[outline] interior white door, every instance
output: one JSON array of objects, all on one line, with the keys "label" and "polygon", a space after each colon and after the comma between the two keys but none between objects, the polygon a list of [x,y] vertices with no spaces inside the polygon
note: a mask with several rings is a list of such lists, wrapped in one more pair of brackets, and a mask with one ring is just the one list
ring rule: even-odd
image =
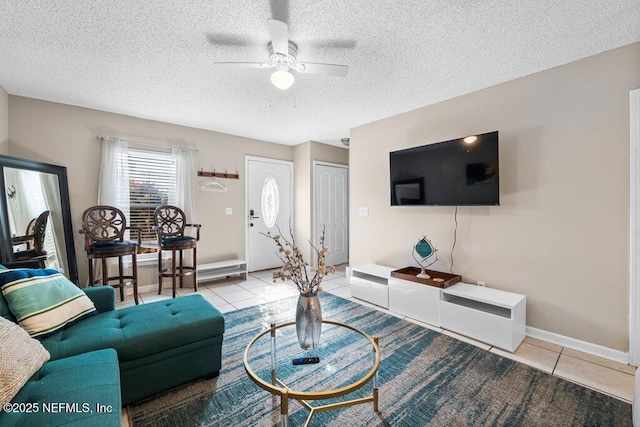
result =
[{"label": "interior white door", "polygon": [[277,256],[277,248],[273,240],[261,234],[269,231],[276,235],[278,226],[285,237],[289,237],[289,220],[293,225],[293,201],[292,182],[293,170],[292,163],[275,160],[249,158],[247,162],[247,218],[248,270],[255,271],[278,267],[283,264]]},{"label": "interior white door", "polygon": [[314,193],[315,210],[314,215],[314,244],[317,243],[324,226],[325,234],[325,245],[329,247],[329,254],[326,260],[327,264],[336,265],[347,263],[349,258],[348,251],[349,244],[348,237],[348,168],[343,166],[317,163],[314,166],[314,180],[315,184]]}]

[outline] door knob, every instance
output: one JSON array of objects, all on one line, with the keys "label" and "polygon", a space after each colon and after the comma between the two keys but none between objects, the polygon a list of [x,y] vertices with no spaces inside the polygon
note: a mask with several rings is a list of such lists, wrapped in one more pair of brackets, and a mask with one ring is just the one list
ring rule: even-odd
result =
[{"label": "door knob", "polygon": [[250,210],[250,214],[249,218],[252,219],[257,219],[260,217],[254,216],[254,210],[252,209]]}]

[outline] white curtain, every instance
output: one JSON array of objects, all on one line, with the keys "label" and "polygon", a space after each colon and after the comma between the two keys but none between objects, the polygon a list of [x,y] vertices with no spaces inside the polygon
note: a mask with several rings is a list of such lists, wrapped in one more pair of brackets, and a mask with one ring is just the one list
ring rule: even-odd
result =
[{"label": "white curtain", "polygon": [[[178,207],[184,211],[186,216],[186,222],[193,224],[197,222],[193,205],[194,184],[196,173],[193,155],[193,150],[185,147],[172,147],[172,155],[176,162],[176,188],[175,192],[171,194],[169,203]],[[193,264],[192,251],[188,251],[184,254],[186,265]],[[197,230],[189,226],[185,231],[185,234],[189,234],[195,237]]]},{"label": "white curtain", "polygon": [[68,273],[66,246],[62,210],[62,202],[60,198],[60,188],[57,174],[40,173],[40,177],[43,196],[48,209],[50,211],[49,220],[47,225],[48,229],[47,238],[50,236],[52,240],[52,245],[55,249],[55,258],[53,259],[49,255],[49,261],[54,263],[53,267],[66,273]]},{"label": "white curtain", "polygon": [[[128,141],[116,137],[104,136],[102,140],[101,160],[99,177],[98,198],[97,205],[104,205],[116,207],[122,211],[128,220],[130,213],[129,182],[128,151]],[[96,277],[101,277],[101,264],[98,262],[97,268],[93,270]],[[108,269],[111,272],[116,264],[115,258],[108,261],[109,265]],[[125,268],[129,267],[130,263],[130,257],[124,257],[124,264]],[[124,238],[129,239],[129,232],[126,231]]]},{"label": "white curtain", "polygon": [[129,218],[130,210],[129,187],[128,146],[127,141],[116,137],[110,137],[104,136],[102,142],[102,150],[99,179],[98,204],[103,205],[115,206],[124,213],[126,218]]},{"label": "white curtain", "polygon": [[9,223],[12,236],[17,236],[26,234],[26,228],[29,222],[33,218],[29,203],[26,203],[29,199],[24,197],[25,189],[21,188],[21,179],[20,170],[12,168],[4,168],[5,184],[7,189],[11,188],[15,190],[15,193],[12,198],[8,200]]},{"label": "white curtain", "polygon": [[629,308],[630,316],[629,339],[629,363],[636,366],[640,365],[640,88],[630,92],[630,234],[630,303]]},{"label": "white curtain", "polygon": [[172,151],[172,155],[176,161],[176,191],[170,196],[170,203],[182,209],[185,212],[187,223],[197,223],[195,216],[195,211],[193,205],[194,184],[196,173],[192,149],[183,147],[173,147]]}]

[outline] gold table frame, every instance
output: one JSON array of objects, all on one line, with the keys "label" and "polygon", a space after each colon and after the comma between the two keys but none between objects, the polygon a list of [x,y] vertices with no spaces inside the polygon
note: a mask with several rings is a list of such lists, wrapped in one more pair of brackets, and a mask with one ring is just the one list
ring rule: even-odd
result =
[{"label": "gold table frame", "polygon": [[[341,322],[329,320],[322,320],[322,323],[346,328],[362,335],[372,344],[374,356],[373,368],[359,380],[351,384],[337,389],[315,392],[294,391],[276,377],[276,330],[290,326],[295,325],[295,322],[289,322],[279,325],[271,323],[270,328],[260,333],[250,341],[244,352],[243,362],[246,371],[251,380],[260,387],[274,395],[281,396],[281,427],[288,427],[288,399],[295,399],[310,411],[304,426],[307,427],[315,413],[360,404],[372,402],[374,411],[378,413],[378,370],[380,362],[380,353],[377,336],[370,336],[359,329]],[[271,334],[271,383],[266,382],[256,375],[249,365],[249,350],[255,342],[267,334]],[[359,389],[369,382],[373,377],[373,390],[371,396],[349,400],[341,402],[316,406],[312,406],[309,401],[339,397]]]}]

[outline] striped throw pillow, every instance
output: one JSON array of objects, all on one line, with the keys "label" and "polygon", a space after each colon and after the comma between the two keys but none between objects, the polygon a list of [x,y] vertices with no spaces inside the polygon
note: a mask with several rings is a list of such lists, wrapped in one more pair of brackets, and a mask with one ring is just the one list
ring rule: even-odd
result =
[{"label": "striped throw pillow", "polygon": [[58,331],[83,318],[96,314],[96,309],[93,303],[84,292],[57,271],[52,269],[9,269],[0,271],[0,288],[8,304],[9,308],[23,328],[33,337],[41,339]]}]

